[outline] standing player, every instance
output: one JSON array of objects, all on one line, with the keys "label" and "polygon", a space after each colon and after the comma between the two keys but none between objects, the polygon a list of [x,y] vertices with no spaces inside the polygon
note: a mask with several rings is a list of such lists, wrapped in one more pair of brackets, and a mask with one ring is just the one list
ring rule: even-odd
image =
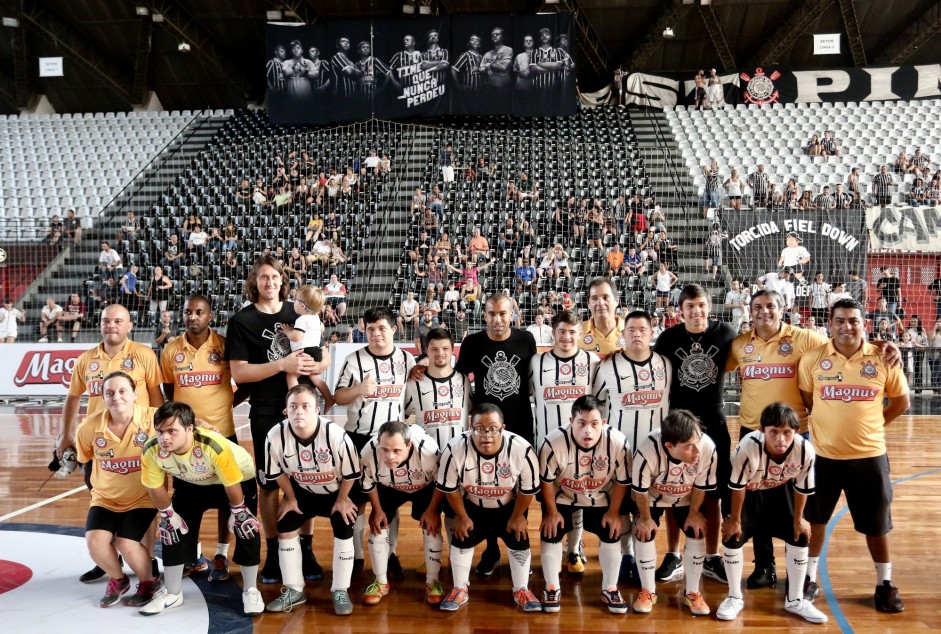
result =
[{"label": "standing player", "polygon": [[[553,318],[552,333],[555,342],[552,350],[537,354],[531,362],[530,374],[531,390],[534,396],[536,424],[534,448],[543,446],[543,442],[550,432],[569,423],[572,419],[572,406],[577,399],[591,393],[599,361],[597,355],[578,348],[581,319],[572,311],[562,311]],[[581,548],[582,530],[582,514],[579,509],[574,511],[573,524],[569,526],[566,556],[568,572],[575,574],[584,572],[585,559]]]},{"label": "standing player", "polygon": [[602,570],[602,599],[611,613],[626,613],[628,608],[617,587],[619,561],[622,506],[630,480],[630,464],[631,450],[624,435],[607,425],[601,413],[602,402],[588,394],[577,399],[571,407],[570,425],[550,431],[540,449],[541,488],[542,492],[541,557],[546,586],[542,608],[547,612],[559,612],[561,591],[559,573],[562,561],[562,535],[572,530],[575,513],[582,511],[585,528],[599,537],[599,558]]},{"label": "standing player", "polygon": [[[625,436],[630,446],[635,447],[654,430],[660,427],[668,412],[670,389],[672,378],[672,366],[668,359],[651,350],[652,329],[650,315],[645,311],[633,311],[625,317],[622,338],[626,345],[623,350],[615,353],[600,363],[594,383],[593,395],[607,401],[608,424]],[[635,583],[639,581],[630,528],[630,518],[625,515],[622,519],[623,528],[621,541],[622,557],[620,576],[625,581]]]},{"label": "standing player", "polygon": [[331,64],[335,80],[335,95],[349,99],[355,95],[362,73],[349,58],[350,48],[350,40],[346,37],[339,37],[336,42],[336,51],[331,60]]},{"label": "standing player", "polygon": [[783,403],[771,403],[760,414],[760,429],[744,436],[732,456],[732,472],[729,485],[732,490],[731,512],[722,524],[724,559],[729,586],[729,595],[719,606],[715,615],[721,620],[733,620],[744,607],[741,591],[741,580],[743,569],[742,552],[744,543],[755,534],[773,535],[786,541],[787,590],[784,609],[814,623],[825,623],[829,618],[803,598],[803,573],[806,568],[810,527],[803,514],[807,499],[814,491],[814,451],[809,441],[799,435],[800,420],[795,410]]},{"label": "standing player", "polygon": [[421,57],[422,61],[421,66],[422,70],[434,73],[438,85],[441,86],[445,84],[448,73],[449,66],[449,50],[439,47],[440,36],[438,30],[432,29],[427,34],[426,40],[428,45],[427,49],[421,53]]},{"label": "standing player", "polygon": [[433,328],[426,337],[428,367],[421,378],[410,378],[406,384],[404,412],[406,416],[414,414],[416,423],[435,440],[438,447],[444,447],[456,436],[466,431],[471,404],[471,385],[469,379],[452,367],[453,347],[453,337],[450,331],[444,328]]},{"label": "standing player", "polygon": [[389,81],[393,83],[398,91],[402,89],[402,81],[410,72],[409,67],[420,63],[422,58],[422,53],[416,50],[416,41],[413,35],[408,34],[403,37],[403,50],[396,53],[392,58],[389,66],[390,70],[388,75]]},{"label": "standing player", "polygon": [[885,427],[909,408],[908,386],[901,366],[889,367],[880,356],[878,349],[866,341],[864,309],[853,300],[841,299],[831,307],[830,330],[832,337],[829,342],[805,354],[799,365],[799,385],[805,406],[811,411],[810,429],[817,455],[816,478],[819,485],[805,515],[812,525],[809,559],[807,569],[808,584],[816,581],[816,571],[820,553],[826,540],[826,526],[842,493],[846,494],[847,505],[853,518],[856,531],[866,535],[867,546],[876,568],[877,582],[874,598],[876,610],[893,613],[905,610],[898,589],[892,582],[888,533],[892,530],[891,512],[892,490],[885,440]]},{"label": "standing player", "polygon": [[[386,308],[370,308],[364,314],[368,345],[351,353],[345,359],[336,387],[334,398],[337,404],[347,406],[347,420],[345,429],[359,453],[376,434],[381,423],[402,419],[405,399],[405,383],[415,362],[412,355],[394,346],[395,320],[393,313]],[[361,573],[364,563],[362,539],[365,528],[365,520],[362,514],[357,518],[354,543],[355,552],[354,575]],[[401,573],[401,567],[396,556],[389,566],[395,577]],[[397,530],[393,527],[392,550],[394,555]]]},{"label": "standing player", "polygon": [[438,445],[417,425],[411,425],[398,421],[389,421],[380,426],[377,437],[370,441],[361,453],[362,487],[371,504],[369,550],[376,579],[366,588],[363,598],[364,605],[376,605],[389,591],[387,564],[390,556],[389,521],[406,502],[411,502],[411,517],[421,523],[426,574],[426,602],[435,606],[441,602],[444,593],[438,577],[440,570],[443,539],[440,529],[440,513],[438,509],[442,496],[434,486],[438,461]]},{"label": "standing player", "polygon": [[631,484],[638,513],[634,526],[635,547],[637,552],[641,589],[633,605],[634,612],[649,613],[657,601],[655,582],[656,551],[655,538],[660,516],[666,508],[672,508],[677,524],[682,526],[686,534],[683,562],[686,587],[684,601],[694,615],[707,615],[710,611],[699,589],[706,549],[705,539],[706,519],[701,510],[706,492],[716,489],[717,454],[714,443],[702,430],[696,416],[690,411],[675,408],[663,421],[660,429],[651,432],[637,447],[633,462]]},{"label": "standing player", "polygon": [[625,346],[622,334],[624,323],[617,313],[618,300],[613,286],[608,278],[598,277],[589,282],[588,293],[588,302],[591,319],[581,323],[581,338],[578,346],[584,350],[592,351],[600,355],[605,356]]},{"label": "standing player", "polygon": [[[213,316],[211,303],[204,295],[193,295],[188,298],[183,307],[185,333],[166,346],[161,357],[161,365],[164,393],[168,401],[175,400],[192,408],[198,420],[209,422],[219,434],[238,445],[233,418],[233,408],[247,396],[247,390],[240,390],[237,396],[232,393],[229,364],[225,359],[226,338],[208,328]],[[228,517],[220,512],[217,521],[218,541],[208,580],[218,582],[228,579],[228,556],[229,544]]]},{"label": "standing player", "polygon": [[445,495],[455,516],[450,553],[453,587],[440,605],[443,611],[456,611],[469,600],[468,592],[469,576],[474,547],[489,536],[500,537],[508,547],[514,602],[525,612],[541,611],[541,605],[528,587],[531,557],[528,533],[527,511],[533,497],[539,491],[539,463],[532,446],[518,435],[506,429],[503,414],[498,406],[489,403],[476,405],[471,414],[471,429],[451,441],[443,451],[439,463],[437,486]]},{"label": "standing player", "polygon": [[353,525],[357,515],[357,506],[350,497],[355,482],[360,476],[360,462],[352,441],[341,427],[320,416],[317,393],[311,385],[302,383],[289,390],[287,398],[287,418],[269,431],[265,443],[265,480],[276,482],[284,494],[277,513],[278,543],[280,565],[284,578],[283,594],[266,605],[267,612],[287,612],[297,605],[306,603],[301,557],[301,547],[298,532],[309,517],[330,517],[333,535],[333,579],[331,589],[334,612],[339,615],[352,614],[352,605],[348,593],[353,567]]},{"label": "standing player", "polygon": [[[325,347],[319,363],[302,351],[291,352],[289,339],[282,329],[282,324],[293,325],[298,317],[291,302],[285,301],[288,294],[288,279],[279,261],[271,255],[263,255],[256,260],[245,282],[243,292],[251,303],[230,318],[228,325],[224,359],[229,362],[232,377],[239,386],[251,384],[249,420],[253,445],[253,455],[262,459],[268,430],[282,422],[287,389],[286,374],[312,375],[324,372],[330,365],[330,356]],[[278,485],[263,479],[262,465],[258,463],[259,503],[262,524],[266,537],[267,559],[260,573],[262,583],[276,583],[280,578],[277,553],[277,535]],[[303,541],[306,573],[313,577],[316,564],[309,547],[313,527],[307,527]]]},{"label": "standing player", "polygon": [[[141,479],[161,517],[159,532],[162,540],[166,584],[139,613],[150,616],[183,605],[182,584],[184,561],[194,561],[202,516],[210,508],[231,513],[228,518],[236,537],[235,561],[239,564],[243,582],[243,612],[250,617],[264,612],[264,604],[256,583],[260,552],[260,525],[255,516],[257,502],[254,463],[246,450],[219,433],[196,426],[196,417],[192,408],[184,403],[168,400],[153,415],[153,425],[156,435],[148,441],[143,450]],[[173,477],[174,487],[172,500],[166,488],[168,474]]]},{"label": "standing player", "polygon": [[[664,331],[657,339],[654,350],[670,361],[673,373],[669,393],[670,408],[683,408],[692,412],[700,421],[704,431],[715,444],[717,466],[716,475],[718,486],[711,489],[704,505],[707,521],[706,545],[708,550],[702,574],[722,583],[726,582],[723,560],[718,553],[720,530],[720,498],[723,508],[728,508],[730,494],[727,485],[730,468],[731,439],[725,418],[722,395],[724,389],[725,369],[732,341],[737,334],[729,323],[710,320],[711,299],[707,291],[699,285],[691,284],[682,289],[679,299],[683,322]],[[682,571],[682,563],[677,552],[678,534],[675,527],[668,524],[668,552],[657,572],[657,580],[675,579]]]},{"label": "standing player", "polygon": [[462,53],[456,62],[451,68],[451,72],[454,77],[456,85],[463,91],[474,92],[478,91],[480,87],[480,68],[482,57],[480,53],[481,41],[479,35],[473,34],[469,37],[468,44],[468,50]]},{"label": "standing player", "polygon": [[83,421],[77,430],[75,446],[78,461],[89,466],[88,474],[91,491],[91,502],[86,520],[85,535],[89,553],[101,574],[109,577],[106,591],[100,602],[101,608],[115,605],[130,588],[130,580],[123,572],[117,549],[138,577],[139,582],[136,594],[128,601],[128,605],[139,607],[148,604],[160,586],[154,573],[145,537],[153,534],[151,527],[157,512],[140,480],[141,454],[145,443],[153,431],[153,409],[138,403],[134,380],[128,374],[118,371],[107,374],[101,382],[100,407]]},{"label": "standing player", "polygon": [[533,85],[538,89],[549,90],[556,90],[562,85],[562,73],[564,66],[564,59],[565,53],[561,49],[552,47],[552,35],[550,29],[542,28],[538,33],[540,44],[539,48],[532,53],[530,69],[532,76]]}]

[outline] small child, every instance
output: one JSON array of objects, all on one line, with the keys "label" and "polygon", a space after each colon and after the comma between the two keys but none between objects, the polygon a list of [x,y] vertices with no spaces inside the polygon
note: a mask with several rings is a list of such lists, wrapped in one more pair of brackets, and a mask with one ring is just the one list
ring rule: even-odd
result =
[{"label": "small child", "polygon": [[[321,348],[323,327],[319,315],[324,308],[325,298],[323,291],[316,286],[306,285],[300,288],[294,303],[295,311],[300,315],[293,326],[283,325],[283,330],[291,342],[292,351],[302,350],[319,363],[323,357]],[[332,393],[324,380],[317,374],[306,377],[309,381],[322,395],[324,399],[323,413],[329,412],[334,403]],[[287,380],[289,388],[296,386],[299,382],[302,375],[288,373]]]}]

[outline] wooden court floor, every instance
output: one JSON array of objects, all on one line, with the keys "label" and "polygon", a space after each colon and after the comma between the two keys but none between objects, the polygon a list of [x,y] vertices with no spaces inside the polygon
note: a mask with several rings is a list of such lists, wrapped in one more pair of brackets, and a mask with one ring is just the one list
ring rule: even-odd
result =
[{"label": "wooden court floor", "polygon": [[[906,612],[894,616],[877,613],[871,604],[875,573],[862,536],[854,532],[849,514],[838,511],[828,528],[829,536],[818,579],[824,591],[816,604],[831,617],[827,625],[812,625],[783,612],[783,544],[776,544],[781,580],[776,588],[745,592],[746,608],[737,621],[721,622],[712,617],[692,617],[682,603],[683,581],[659,585],[659,602],[651,615],[610,615],[599,602],[600,578],[595,537],[586,533],[587,571],[580,580],[563,575],[562,611],[557,614],[524,614],[512,606],[506,555],[497,575],[487,580],[471,579],[470,603],[457,613],[447,614],[423,604],[424,581],[414,572],[421,560],[420,534],[416,524],[404,514],[398,551],[408,574],[377,607],[364,607],[358,601],[371,578],[369,567],[349,590],[355,605],[352,617],[334,617],[330,603],[329,569],[325,580],[307,583],[308,604],[288,614],[265,614],[250,621],[237,614],[242,610],[235,585],[220,594],[215,585],[198,582],[208,605],[208,632],[366,632],[370,633],[439,631],[482,632],[508,631],[542,633],[584,631],[692,632],[709,631],[781,631],[908,632],[941,630],[941,574],[936,565],[941,542],[941,418],[935,416],[905,416],[887,429],[894,490],[892,546],[893,576],[906,603]],[[55,565],[47,580],[38,577],[30,582],[33,588],[81,587],[76,578],[91,565],[79,538],[89,500],[78,473],[65,480],[52,479],[39,489],[49,473],[46,469],[60,419],[59,406],[7,407],[0,410],[0,553],[12,530],[36,532],[35,547],[41,550],[47,532],[70,531],[77,537],[64,560]],[[71,631],[98,631],[109,628],[109,619],[118,618],[141,633],[157,627],[164,617],[129,619],[130,608],[115,618],[95,605],[104,585],[93,588],[94,599],[80,599],[92,621],[83,624],[81,616],[64,627]],[[541,598],[543,583],[539,564],[538,527],[540,515],[534,503],[530,516],[530,535],[534,545],[531,587]],[[0,574],[0,614],[20,614],[25,608],[17,592]],[[314,547],[321,563],[330,566],[332,541],[326,521],[318,521]],[[703,593],[713,611],[727,594],[725,585],[704,579]],[[203,522],[202,541],[210,557],[213,552],[215,521]],[[205,619],[169,629],[177,634],[207,631]],[[52,631],[42,620],[34,620],[21,631]],[[260,586],[266,601],[278,596],[279,586]],[[212,609],[219,601],[229,606],[228,617]],[[634,599],[634,588],[621,588],[629,604]],[[451,578],[445,563],[441,579],[447,589]],[[237,411],[237,425],[245,424],[244,407]],[[728,421],[735,437],[736,419]],[[751,547],[746,546],[746,561],[750,561]],[[200,590],[186,588],[187,597]]]}]

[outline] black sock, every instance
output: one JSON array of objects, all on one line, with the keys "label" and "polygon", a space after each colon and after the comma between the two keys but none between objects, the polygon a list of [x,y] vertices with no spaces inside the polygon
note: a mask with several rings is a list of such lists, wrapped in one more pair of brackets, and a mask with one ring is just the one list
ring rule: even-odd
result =
[{"label": "black sock", "polygon": [[300,535],[299,537],[302,550],[302,553],[306,552],[312,552],[312,535]]},{"label": "black sock", "polygon": [[278,537],[270,537],[266,539],[266,545],[269,558],[273,556],[277,562],[278,554]]}]

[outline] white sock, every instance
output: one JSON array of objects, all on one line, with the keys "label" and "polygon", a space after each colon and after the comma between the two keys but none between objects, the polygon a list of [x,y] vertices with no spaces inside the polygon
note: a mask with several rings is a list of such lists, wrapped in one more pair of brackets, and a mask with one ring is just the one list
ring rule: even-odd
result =
[{"label": "white sock", "polygon": [[565,550],[566,554],[577,553],[580,551],[580,547],[583,536],[583,511],[579,509],[572,514],[572,526],[570,531],[567,535],[566,548]]},{"label": "white sock", "polygon": [[164,571],[164,583],[169,594],[181,594],[182,590],[183,567],[185,567],[181,564],[176,566],[165,566]]},{"label": "white sock", "polygon": [[240,569],[243,582],[243,591],[257,587],[257,577],[258,565],[246,566],[240,564]]},{"label": "white sock", "polygon": [[633,528],[632,520],[630,515],[621,515],[622,525],[622,529],[620,542],[621,550],[621,555],[625,556],[629,555],[633,556],[635,553],[634,549]]},{"label": "white sock", "polygon": [[528,579],[530,570],[531,556],[531,550],[528,548],[524,550],[513,550],[508,548],[509,563],[514,592],[520,589],[528,587]]},{"label": "white sock", "polygon": [[541,540],[541,549],[540,556],[546,587],[560,588],[560,570],[563,558],[563,550],[561,542],[557,543],[552,543]]},{"label": "white sock", "polygon": [[350,585],[354,560],[354,539],[341,539],[334,537],[333,560],[333,578],[331,592],[339,590],[348,590]]},{"label": "white sock", "polygon": [[787,578],[788,580],[786,602],[792,602],[803,598],[804,579],[808,565],[808,547],[800,547],[786,544],[785,549]]},{"label": "white sock", "polygon": [[819,556],[809,556],[807,566],[806,572],[806,576],[812,581],[816,582],[817,573],[817,569],[819,561]]},{"label": "white sock", "polygon": [[278,539],[278,554],[280,567],[283,581],[283,585],[297,591],[303,591],[304,583],[302,568],[302,559],[299,536],[288,539]]},{"label": "white sock", "polygon": [[443,536],[440,531],[433,536],[423,531],[423,545],[426,568],[426,584],[438,580],[441,567],[442,552],[443,544]]},{"label": "white sock", "polygon": [[370,533],[368,540],[368,547],[373,571],[377,580],[382,584],[388,584],[387,571],[390,548],[389,541],[389,530],[383,529],[380,533],[376,534]]},{"label": "white sock", "polygon": [[391,553],[396,553],[399,525],[399,514],[397,510],[388,527],[389,551]]},{"label": "white sock", "polygon": [[196,545],[197,554],[196,555],[196,559],[198,560],[203,554],[201,546],[201,542],[198,541]]},{"label": "white sock", "polygon": [[877,577],[877,585],[881,586],[884,581],[891,581],[892,567],[891,562],[885,563],[876,562],[875,566]]},{"label": "white sock", "polygon": [[467,588],[469,583],[469,576],[473,558],[474,548],[458,548],[452,544],[450,547],[450,560],[452,572],[453,584],[455,588]]},{"label": "white sock", "polygon": [[[743,548],[738,548],[734,549],[730,548],[725,548],[724,557],[724,566],[728,582],[729,592],[729,596],[742,599],[741,582],[744,566],[743,561]],[[802,582],[800,587],[802,588]]]},{"label": "white sock", "polygon": [[363,546],[363,542],[366,522],[365,521],[365,515],[358,515],[354,523],[354,534],[353,538],[354,558],[357,559],[364,559]]},{"label": "white sock", "polygon": [[686,537],[683,555],[683,562],[686,581],[686,594],[695,593],[700,593],[700,584],[706,548],[705,542],[705,538],[692,538]]},{"label": "white sock", "polygon": [[610,543],[600,542],[599,547],[599,559],[602,571],[602,590],[608,590],[617,586],[621,555],[621,547],[618,541]]},{"label": "white sock", "polygon": [[652,593],[656,593],[656,580],[655,576],[657,564],[656,560],[657,556],[655,541],[643,542],[635,539],[634,544],[637,560],[637,564],[642,588],[647,590]]},{"label": "white sock", "polygon": [[226,543],[217,543],[216,555],[221,555],[228,558],[228,554],[230,545],[227,541]]}]

